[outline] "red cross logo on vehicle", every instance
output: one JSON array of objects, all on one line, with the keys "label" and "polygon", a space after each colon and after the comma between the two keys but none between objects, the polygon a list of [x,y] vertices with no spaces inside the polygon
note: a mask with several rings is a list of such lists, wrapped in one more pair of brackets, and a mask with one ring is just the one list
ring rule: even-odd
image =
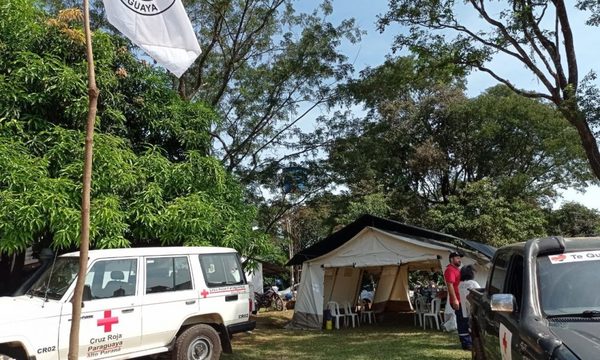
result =
[{"label": "red cross logo on vehicle", "polygon": [[563,261],[568,257],[564,254],[560,254],[560,255],[553,256],[551,259],[555,261],[559,261],[559,262]]},{"label": "red cross logo on vehicle", "polygon": [[114,324],[118,324],[118,317],[112,317],[111,314],[111,310],[105,310],[104,313],[104,318],[97,321],[97,326],[104,326],[104,332],[111,332],[113,323]]},{"label": "red cross logo on vehicle", "polygon": [[200,293],[203,297],[204,298],[206,298],[209,293],[206,289],[202,289],[204,290]]}]

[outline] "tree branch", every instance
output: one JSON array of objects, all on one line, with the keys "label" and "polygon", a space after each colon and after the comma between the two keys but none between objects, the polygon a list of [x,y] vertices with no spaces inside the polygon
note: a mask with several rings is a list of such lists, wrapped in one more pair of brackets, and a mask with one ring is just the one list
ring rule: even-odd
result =
[{"label": "tree branch", "polygon": [[[180,95],[185,99],[190,99],[198,90],[202,86],[204,65],[212,52],[213,49],[218,40],[222,27],[225,17],[223,13],[222,13],[217,9],[216,11],[218,15],[213,25],[212,30],[212,35],[211,42],[204,49],[197,63],[197,67],[198,71],[194,87],[190,91],[189,93],[185,94],[185,89],[182,85],[183,81],[180,80]],[[184,94],[181,93],[183,88]]]},{"label": "tree branch", "polygon": [[538,67],[536,66],[516,39],[511,36],[504,24],[490,17],[484,7],[483,0],[479,0],[479,6],[475,0],[470,0],[471,4],[488,23],[494,26],[499,30],[506,40],[510,42],[510,43],[521,56],[523,58],[522,62],[536,75],[552,95],[554,88],[552,84]]},{"label": "tree branch", "polygon": [[493,78],[509,87],[512,91],[520,95],[530,98],[542,98],[547,99],[554,102],[553,97],[545,93],[533,92],[524,91],[515,87],[512,83],[505,79],[497,75],[495,72],[488,68],[483,66],[478,66],[478,69],[491,75]]},{"label": "tree branch", "polygon": [[271,229],[283,216],[287,212],[293,208],[301,204],[308,199],[311,195],[315,194],[319,191],[323,190],[326,186],[319,186],[313,190],[305,193],[300,200],[294,203],[287,203],[287,205],[283,207],[283,210],[278,212],[265,228],[265,232],[269,232]]},{"label": "tree branch", "polygon": [[559,18],[561,30],[563,34],[564,42],[563,40],[568,66],[568,84],[573,86],[573,96],[576,91],[578,84],[578,70],[574,45],[573,35],[571,29],[565,5],[563,0],[552,0],[556,8],[558,18]]},{"label": "tree branch", "polygon": [[252,155],[253,156],[257,155],[262,150],[273,142],[273,141],[303,118],[311,111],[316,107],[326,101],[325,99],[321,99],[313,104],[313,105],[298,117],[294,120],[285,126],[281,129],[275,134],[274,134],[272,138],[256,150]]},{"label": "tree branch", "polygon": [[[262,118],[241,143],[230,152],[233,154],[240,152],[250,141],[254,139],[257,134],[268,124],[275,114],[288,104],[293,95],[303,84],[302,82],[298,82],[294,88],[289,91],[289,95],[285,100],[280,103],[276,110],[272,110],[275,104],[275,101],[268,101],[269,107]],[[245,158],[251,152],[248,148],[238,159],[233,161],[232,164],[234,166],[238,165],[244,157]],[[280,92],[284,82],[283,79],[277,89],[276,93]],[[272,98],[279,94],[272,94],[271,97]]]}]

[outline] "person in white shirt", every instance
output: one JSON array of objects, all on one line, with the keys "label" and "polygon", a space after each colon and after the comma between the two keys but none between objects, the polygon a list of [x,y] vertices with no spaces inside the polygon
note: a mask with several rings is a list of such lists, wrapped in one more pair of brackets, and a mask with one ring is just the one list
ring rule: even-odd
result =
[{"label": "person in white shirt", "polygon": [[480,288],[480,286],[474,279],[475,271],[473,265],[468,265],[461,268],[460,273],[461,282],[459,284],[459,289],[460,299],[465,299],[461,301],[463,317],[468,319],[470,316],[470,302],[466,299],[469,293],[469,289],[474,288]]}]

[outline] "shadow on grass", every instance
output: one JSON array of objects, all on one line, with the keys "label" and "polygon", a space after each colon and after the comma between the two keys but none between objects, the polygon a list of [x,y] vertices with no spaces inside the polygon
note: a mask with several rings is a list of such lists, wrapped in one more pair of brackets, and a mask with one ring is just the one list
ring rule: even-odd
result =
[{"label": "shadow on grass", "polygon": [[235,360],[240,359],[259,359],[288,357],[292,359],[405,359],[409,360],[428,359],[470,359],[470,353],[461,350],[456,335],[429,330],[425,331],[421,329],[405,325],[386,324],[368,325],[353,329],[345,329],[330,331],[315,331],[289,330],[282,328],[291,318],[291,312],[285,313],[274,313],[259,314],[256,330],[250,333],[236,335],[233,340],[234,354],[224,355],[223,359]]}]

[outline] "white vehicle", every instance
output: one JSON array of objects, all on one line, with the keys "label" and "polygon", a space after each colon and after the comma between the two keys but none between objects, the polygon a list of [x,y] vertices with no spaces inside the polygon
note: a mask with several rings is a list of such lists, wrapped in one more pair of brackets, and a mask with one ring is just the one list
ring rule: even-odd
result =
[{"label": "white vehicle", "polygon": [[[166,247],[101,250],[89,251],[89,262],[84,291],[80,328],[79,359],[125,359],[171,351],[174,359],[218,359],[222,352],[231,352],[230,336],[235,333],[254,329],[256,323],[249,318],[251,302],[248,286],[237,253],[233,249],[210,247]],[[73,296],[78,269],[78,252],[63,255],[44,273],[24,296],[0,298],[0,358],[31,359],[67,359],[71,324],[72,305],[70,301]]]}]

